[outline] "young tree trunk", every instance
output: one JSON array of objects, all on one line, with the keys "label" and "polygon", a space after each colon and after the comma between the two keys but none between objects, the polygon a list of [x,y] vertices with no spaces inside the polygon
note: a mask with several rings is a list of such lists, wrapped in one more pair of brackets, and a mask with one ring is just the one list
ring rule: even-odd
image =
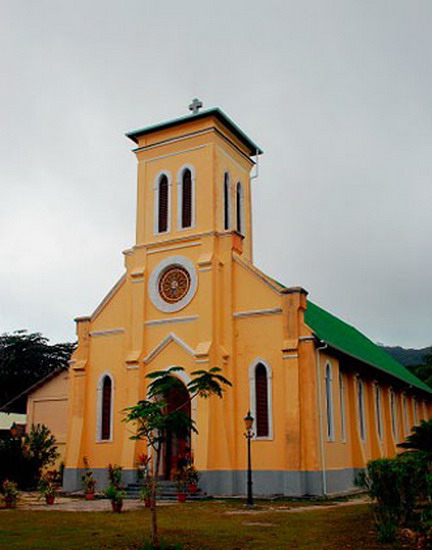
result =
[{"label": "young tree trunk", "polygon": [[159,537],[158,533],[157,514],[156,504],[157,486],[157,478],[159,470],[160,456],[161,445],[159,441],[155,449],[155,460],[153,464],[153,480],[151,494],[151,509],[150,507],[151,515],[151,540],[154,550],[159,549],[160,545]]}]

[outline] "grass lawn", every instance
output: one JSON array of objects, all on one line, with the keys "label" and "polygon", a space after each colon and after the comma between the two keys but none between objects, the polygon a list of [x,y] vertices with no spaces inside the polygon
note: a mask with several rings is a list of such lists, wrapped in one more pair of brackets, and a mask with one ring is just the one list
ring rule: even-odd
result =
[{"label": "grass lawn", "polygon": [[[259,513],[244,514],[245,509],[237,502],[212,502],[178,504],[159,508],[161,536],[169,542],[181,542],[186,550],[246,550],[349,549],[378,550],[410,548],[405,544],[384,545],[376,543],[372,518],[366,505],[350,506],[294,513],[287,512],[288,503],[268,504],[258,507]],[[149,511],[145,509],[126,512],[119,515],[108,512],[85,512],[31,511],[19,510],[0,510],[0,550],[57,550],[61,549],[92,550],[109,549],[132,550],[149,537]]]}]

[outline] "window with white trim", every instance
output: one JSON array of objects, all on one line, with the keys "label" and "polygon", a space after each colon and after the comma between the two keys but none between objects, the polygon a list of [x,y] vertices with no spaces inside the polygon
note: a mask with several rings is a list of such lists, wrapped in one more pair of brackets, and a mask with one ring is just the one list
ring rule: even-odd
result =
[{"label": "window with white trim", "polygon": [[333,406],[332,383],[332,373],[331,364],[327,362],[325,369],[325,387],[326,407],[327,429],[327,436],[328,440],[333,441],[334,439],[334,429]]},{"label": "window with white trim", "polygon": [[340,412],[340,418],[341,426],[340,424],[341,434],[341,438],[344,442],[346,438],[345,427],[345,392],[344,377],[342,373],[343,372],[339,372],[339,390]]},{"label": "window with white trim", "polygon": [[157,233],[164,233],[168,231],[169,227],[169,182],[168,178],[166,174],[161,174],[158,179],[157,186],[157,206],[156,210],[157,214]]},{"label": "window with white trim", "polygon": [[242,184],[238,181],[236,188],[236,229],[238,233],[243,234],[244,228],[244,222],[243,215],[244,217],[243,206],[243,189]]},{"label": "window with white trim", "polygon": [[375,386],[375,404],[376,422],[378,435],[380,440],[382,440],[383,433],[382,432],[382,423],[381,400],[381,389],[377,383]]},{"label": "window with white trim", "polygon": [[419,421],[418,406],[418,402],[416,398],[413,398],[413,412],[414,424],[417,425],[418,425]]},{"label": "window with white trim", "polygon": [[359,376],[357,383],[358,397],[358,406],[359,422],[359,426],[360,436],[363,441],[365,441],[366,437],[365,414],[364,393],[364,386],[363,382]]},{"label": "window with white trim", "polygon": [[112,440],[113,412],[113,380],[110,374],[103,374],[99,381],[98,388],[98,430],[97,439],[100,441],[107,441]]},{"label": "window with white trim", "polygon": [[402,398],[403,417],[404,431],[406,437],[409,433],[409,425],[408,416],[407,403],[407,399],[406,395],[403,395]]},{"label": "window with white trim", "polygon": [[254,424],[255,430],[255,438],[272,439],[273,435],[272,404],[272,371],[270,365],[261,359],[259,359],[250,365],[249,370],[250,392],[250,410],[255,420]]},{"label": "window with white trim", "polygon": [[393,390],[390,390],[390,404],[391,418],[392,430],[393,436],[396,442],[398,440],[397,423],[397,411],[396,398],[395,394]]},{"label": "window with white trim", "polygon": [[194,190],[193,175],[190,168],[187,167],[182,170],[179,183],[180,184],[179,197],[179,214],[180,228],[183,229],[193,227],[194,201]]},{"label": "window with white trim", "polygon": [[231,206],[230,187],[230,180],[229,173],[225,171],[224,175],[223,186],[223,196],[224,218],[224,229],[226,230],[230,229]]}]

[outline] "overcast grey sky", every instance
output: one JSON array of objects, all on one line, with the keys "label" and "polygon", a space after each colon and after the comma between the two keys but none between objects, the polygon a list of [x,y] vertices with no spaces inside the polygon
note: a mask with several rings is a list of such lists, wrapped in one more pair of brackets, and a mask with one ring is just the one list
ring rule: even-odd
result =
[{"label": "overcast grey sky", "polygon": [[354,325],[376,341],[413,347],[432,345],[432,73],[432,4],[431,0],[256,1],[206,1],[89,0],[0,0],[0,183],[0,243],[2,262],[0,277],[0,331],[23,329],[41,332],[55,342],[75,339],[74,316],[90,314],[123,271],[122,251],[134,243],[136,185],[136,161],[124,132],[187,113],[187,104],[197,95],[207,107],[219,106],[263,148],[259,179],[254,181],[254,253],[257,266],[287,285],[301,285],[309,291],[311,299]]}]

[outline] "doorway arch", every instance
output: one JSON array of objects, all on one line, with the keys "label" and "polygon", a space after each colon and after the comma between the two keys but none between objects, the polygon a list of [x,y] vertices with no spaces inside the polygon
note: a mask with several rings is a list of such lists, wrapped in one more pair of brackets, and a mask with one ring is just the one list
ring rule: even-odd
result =
[{"label": "doorway arch", "polygon": [[[175,474],[182,465],[186,464],[188,459],[190,459],[191,449],[191,435],[190,430],[184,433],[167,433],[165,442],[163,445],[162,454],[161,475],[164,480],[172,480]],[[185,414],[191,419],[191,401],[190,396],[185,385],[179,378],[175,377],[176,381],[176,385],[171,389],[165,397],[166,402],[167,412],[171,413],[178,410]]]}]

